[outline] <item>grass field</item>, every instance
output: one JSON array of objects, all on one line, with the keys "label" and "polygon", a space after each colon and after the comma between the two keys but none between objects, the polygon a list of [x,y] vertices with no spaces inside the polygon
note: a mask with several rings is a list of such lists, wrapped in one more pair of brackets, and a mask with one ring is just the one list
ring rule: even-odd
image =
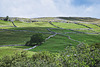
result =
[{"label": "grass field", "polygon": [[54,27],[47,22],[35,22],[29,23],[23,22],[19,23],[15,22],[15,25],[19,27]]},{"label": "grass field", "polygon": [[86,27],[72,23],[62,23],[56,22],[52,22],[53,24],[59,27],[69,29],[73,29],[82,28],[86,28]]},{"label": "grass field", "polygon": [[64,34],[64,33],[69,32],[74,32],[74,31],[63,29],[51,29],[51,31]]},{"label": "grass field", "polygon": [[[22,48],[27,48],[27,47],[21,47],[21,48],[18,48],[19,46],[15,48],[15,47],[0,47],[0,58],[2,58],[3,56],[10,56],[10,55],[14,55],[15,53],[19,53],[23,51]],[[30,57],[36,52],[28,51],[28,54],[26,54]],[[30,48],[28,47],[28,48]]]},{"label": "grass field", "polygon": [[[43,32],[50,32],[46,29],[49,28],[57,28],[47,22],[30,22],[32,23],[18,21],[14,21],[14,24],[18,27],[10,27],[8,26],[13,26],[13,24],[11,22],[0,20],[0,45],[11,45],[22,44],[24,45],[28,40],[29,42],[30,38],[34,33],[35,32],[29,32],[27,31]],[[70,36],[72,39],[77,40],[81,42],[88,43],[86,44],[100,43],[100,34],[90,34],[74,33],[66,33],[69,32],[73,32],[75,31],[67,30],[66,29],[82,29],[82,28],[86,29],[87,27],[80,25],[79,25],[72,23],[67,23],[51,22],[55,25],[59,27],[64,28],[64,29],[58,29],[60,28],[54,29],[49,29],[53,32],[60,33],[64,35]],[[39,46],[38,46],[34,49],[28,50],[31,51],[37,52],[41,51],[45,51],[56,52],[62,51],[68,46],[71,44],[73,46],[75,46],[80,43],[71,40],[64,36],[57,35],[53,37],[52,37],[46,41],[46,42]],[[16,52],[17,50],[15,49],[21,49],[30,48],[26,46],[14,46],[12,47],[0,47],[1,51],[2,49],[1,55],[4,56],[6,49],[8,51],[9,51],[8,53],[7,51],[8,55],[10,51],[13,55],[14,51],[13,53],[14,50]],[[99,27],[95,25],[82,23],[83,24],[92,28],[94,29],[90,30],[75,30],[77,31],[91,33],[95,33],[92,31],[100,32],[100,27]],[[53,34],[44,34],[42,35],[46,38],[50,36],[51,35]],[[11,31],[12,30],[28,30],[26,31]],[[3,29],[8,29],[9,31],[1,30]],[[4,55],[2,52],[4,51],[5,52]],[[13,50],[10,50],[11,49]]]},{"label": "grass field", "polygon": [[[14,45],[14,44],[16,45],[16,44],[25,44],[28,41],[30,40],[30,37],[34,34],[33,32],[20,32],[20,31],[3,31],[3,32],[0,32],[0,45],[10,45],[11,44],[11,45]],[[45,39],[47,37],[51,34],[44,34]],[[2,31],[2,30],[1,30]]]},{"label": "grass field", "polygon": [[32,51],[37,51],[35,52],[42,51],[46,51],[55,52],[59,52],[63,50],[68,46],[71,44],[74,46],[78,44],[77,42],[74,42],[70,40],[66,37],[62,37],[62,36],[57,35],[55,36],[52,38],[51,38],[48,40],[43,44],[39,46],[34,49],[29,50]]},{"label": "grass field", "polygon": [[5,26],[12,25],[12,23],[8,21],[6,21],[0,20],[0,26],[4,26],[7,25]]}]

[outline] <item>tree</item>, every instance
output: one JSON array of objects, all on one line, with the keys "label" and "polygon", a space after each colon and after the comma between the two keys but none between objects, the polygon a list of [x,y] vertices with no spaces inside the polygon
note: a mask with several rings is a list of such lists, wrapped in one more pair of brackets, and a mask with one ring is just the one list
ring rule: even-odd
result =
[{"label": "tree", "polygon": [[37,34],[33,34],[31,37],[30,41],[27,41],[25,45],[28,46],[32,46],[39,45],[43,44],[41,43],[45,41],[45,40],[42,34],[40,33],[35,33]]},{"label": "tree", "polygon": [[9,16],[5,16],[7,17],[3,20],[5,21],[8,21],[9,20]]}]

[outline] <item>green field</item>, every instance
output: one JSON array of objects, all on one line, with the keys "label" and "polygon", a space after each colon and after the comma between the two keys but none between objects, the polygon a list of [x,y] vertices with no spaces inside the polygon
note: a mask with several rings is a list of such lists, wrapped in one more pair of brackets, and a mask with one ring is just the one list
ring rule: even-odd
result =
[{"label": "green field", "polygon": [[62,23],[56,22],[52,22],[53,24],[59,27],[69,29],[73,29],[82,28],[86,28],[86,27],[72,23]]},{"label": "green field", "polygon": [[[0,34],[0,45],[8,45],[12,44],[10,45],[19,44],[24,44],[31,39],[29,38],[35,33],[31,32],[27,32],[17,31],[4,31],[0,30],[1,31]],[[44,34],[44,36],[45,38],[49,36],[51,34]]]},{"label": "green field", "polygon": [[[39,18],[31,19],[31,22],[29,18],[19,18],[19,20],[12,21],[15,23],[13,24],[12,22],[0,20],[0,67],[67,67],[99,67],[100,63],[100,33],[99,20],[94,18],[70,18],[72,17],[67,18],[63,18],[61,19],[66,19],[68,20],[63,20],[53,17],[49,17],[45,18]],[[35,33],[36,36],[36,33],[42,33],[43,37],[45,40],[41,45],[35,46],[26,46],[25,47],[26,41],[28,45],[31,43],[30,39],[33,40],[37,38],[38,36],[33,39],[32,38]],[[85,22],[79,23],[82,21],[86,21],[86,24]],[[93,23],[95,23],[98,25],[93,25]],[[9,18],[12,19],[17,19],[15,18]],[[69,23],[66,23],[67,21]],[[15,25],[17,26],[12,26]],[[37,45],[36,42],[35,44]],[[64,21],[65,23],[63,23]],[[40,41],[39,39],[38,41]]]},{"label": "green field", "polygon": [[63,50],[68,46],[71,44],[73,44],[73,46],[77,45],[79,43],[75,42],[74,42],[70,40],[66,37],[62,37],[62,36],[57,35],[53,37],[48,40],[43,44],[35,48],[36,49],[32,49],[29,51],[37,51],[35,52],[42,51],[46,51],[55,52],[59,52]]},{"label": "green field", "polygon": [[[13,24],[11,22],[0,20],[0,45],[18,45],[16,44],[21,45],[19,44],[23,45],[28,41],[29,41],[31,36],[35,33],[40,32],[46,32],[51,33],[46,29],[50,29],[53,32],[59,33],[63,35],[66,35],[67,36],[63,36],[57,34],[56,36],[52,37],[46,41],[41,45],[36,47],[36,48],[30,50],[28,51],[38,52],[43,51],[58,52],[62,51],[68,46],[71,44],[73,46],[75,46],[80,43],[73,41],[73,40],[75,40],[89,44],[100,43],[100,34],[87,34],[80,33],[74,32],[76,31],[88,33],[94,33],[95,30],[97,32],[95,33],[99,33],[100,31],[100,27],[99,27],[95,25],[83,23],[80,24],[82,24],[90,27],[94,29],[88,30],[81,30],[82,29],[82,28],[87,29],[87,27],[80,25],[79,25],[72,23],[66,23],[56,22],[52,22],[52,24],[54,24],[56,26],[61,27],[59,28],[55,27],[49,23],[47,22],[33,22],[27,23],[29,22],[14,21],[14,24],[18,27],[13,27]],[[0,47],[0,48],[2,51],[0,51],[1,54],[0,55],[4,56],[5,53],[3,55],[2,53],[3,49],[5,48],[4,53],[7,50],[10,51],[8,52],[7,53],[11,52],[12,55],[13,51],[12,53],[13,50],[16,52],[16,50],[21,49],[31,48],[28,46],[14,46],[12,47],[6,48],[6,47]],[[46,38],[54,34],[44,34],[42,35]],[[68,39],[68,37],[65,37],[68,36],[70,36],[72,40]],[[67,29],[72,29],[75,31],[69,30]],[[64,28],[65,29],[60,29],[60,28]],[[7,30],[2,30],[5,29]],[[79,30],[76,29],[81,29]],[[10,50],[11,48],[12,50]],[[53,29],[54,28],[56,29]]]},{"label": "green field", "polygon": [[[0,59],[4,56],[9,56],[13,55],[17,53],[21,53],[19,52],[23,51],[22,48],[28,48],[30,47],[26,47],[22,46],[23,47],[17,46],[19,47],[0,47]],[[28,51],[28,55],[29,57],[33,55],[35,52]]]}]

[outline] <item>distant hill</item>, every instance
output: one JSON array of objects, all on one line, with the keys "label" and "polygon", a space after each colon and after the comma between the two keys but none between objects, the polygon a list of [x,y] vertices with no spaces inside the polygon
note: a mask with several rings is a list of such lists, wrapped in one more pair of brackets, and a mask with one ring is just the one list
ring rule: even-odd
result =
[{"label": "distant hill", "polygon": [[58,17],[58,18],[66,20],[77,21],[82,21],[87,22],[91,22],[100,20],[100,19],[88,17]]},{"label": "distant hill", "polygon": [[[75,21],[88,22],[98,22],[99,21],[100,23],[100,19],[88,17],[46,17],[32,18],[24,18],[14,17],[10,17],[11,20],[21,21],[25,22],[29,22],[42,21]],[[4,20],[5,17],[0,17],[0,20]]]}]

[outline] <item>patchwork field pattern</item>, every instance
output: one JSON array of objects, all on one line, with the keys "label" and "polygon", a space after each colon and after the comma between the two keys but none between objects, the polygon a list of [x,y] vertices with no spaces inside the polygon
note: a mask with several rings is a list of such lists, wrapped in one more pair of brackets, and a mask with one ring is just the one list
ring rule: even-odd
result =
[{"label": "patchwork field pattern", "polygon": [[[61,20],[59,21],[46,21],[40,20],[37,22],[28,22],[14,21],[14,24],[18,27],[14,27],[12,23],[13,22],[7,21],[0,20],[0,44],[1,48],[3,46],[10,46],[6,48],[10,48],[11,47],[10,45],[16,46],[14,47],[11,48],[16,49],[14,48],[19,49],[19,48],[22,49],[29,48],[31,47],[24,46],[26,42],[29,41],[31,36],[35,33],[43,33],[43,35],[45,38],[45,39],[49,37],[49,35],[50,37],[51,35],[50,39],[46,40],[42,45],[36,47],[36,48],[29,50],[30,51],[38,52],[40,51],[44,51],[57,52],[62,51],[68,46],[75,46],[80,44],[81,43],[85,43],[89,44],[100,43],[100,24],[98,23],[92,23],[88,22],[86,23],[82,22],[82,23],[75,21],[75,22],[73,21],[69,22]],[[53,35],[56,34],[55,36],[51,36],[52,35]],[[19,45],[23,45],[23,46],[19,46]],[[18,44],[19,47],[17,47]]]}]

